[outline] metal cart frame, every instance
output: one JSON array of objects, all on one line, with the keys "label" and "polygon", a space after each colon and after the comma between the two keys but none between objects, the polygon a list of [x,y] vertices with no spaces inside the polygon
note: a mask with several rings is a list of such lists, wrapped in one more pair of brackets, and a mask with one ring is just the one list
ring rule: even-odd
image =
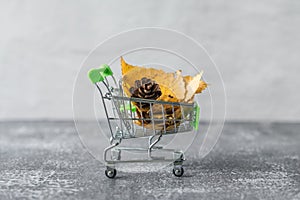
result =
[{"label": "metal cart frame", "polygon": [[[89,70],[88,76],[91,81],[96,87],[101,97],[110,132],[110,145],[104,151],[103,156],[106,166],[105,175],[109,178],[114,178],[117,172],[115,168],[115,164],[120,163],[149,162],[173,162],[173,174],[179,177],[183,175],[184,171],[182,165],[185,159],[183,151],[172,149],[166,149],[157,145],[163,135],[191,131],[194,129],[198,130],[200,107],[195,103],[189,103],[169,102],[145,99],[137,98],[130,98],[125,96],[122,87],[122,79],[117,83],[112,71],[108,65],[102,65],[101,67]],[[148,137],[148,148],[128,147],[123,147],[119,146],[123,139],[130,139],[137,138],[140,137]],[[121,159],[121,154],[122,150],[148,153],[146,159],[124,160]],[[140,112],[137,107],[143,104],[149,105],[149,111],[151,116],[145,117],[142,115],[137,116],[138,112]],[[173,159],[169,158],[153,156],[152,151],[158,151],[173,152]],[[109,114],[107,105],[108,101],[112,103],[113,115]],[[171,119],[167,119],[165,109],[167,106],[171,112]],[[154,110],[161,109],[160,118],[155,118]],[[114,130],[112,126],[112,122],[116,122],[118,124]],[[108,77],[111,77],[114,87],[111,86]],[[175,117],[175,112],[179,111],[180,116]],[[108,152],[111,151],[111,158],[108,160]],[[171,126],[167,127],[167,123],[171,124]]]}]

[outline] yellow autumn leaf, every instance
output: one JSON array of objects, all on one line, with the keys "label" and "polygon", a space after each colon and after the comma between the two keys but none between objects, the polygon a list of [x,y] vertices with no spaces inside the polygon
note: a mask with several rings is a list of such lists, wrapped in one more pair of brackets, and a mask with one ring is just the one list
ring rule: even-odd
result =
[{"label": "yellow autumn leaf", "polygon": [[145,77],[154,81],[158,84],[161,90],[162,94],[157,100],[176,102],[179,102],[183,100],[185,95],[185,84],[183,78],[181,74],[167,73],[162,70],[157,70],[159,69],[141,67],[128,65],[122,58],[121,61],[122,65],[123,81],[123,88],[126,95],[131,97],[130,88],[135,86],[135,81],[140,80]]},{"label": "yellow autumn leaf", "polygon": [[[201,80],[200,79],[198,87],[195,93],[200,93],[207,88],[208,85],[205,81]],[[187,86],[187,84],[194,78],[191,76],[184,76],[184,80]]]},{"label": "yellow autumn leaf", "polygon": [[126,74],[126,73],[135,68],[137,67],[135,66],[133,66],[125,62],[126,61],[122,58],[124,57],[121,57],[121,63],[122,71],[122,75]]},{"label": "yellow autumn leaf", "polygon": [[[128,64],[121,56],[121,63],[122,71],[123,79],[122,77],[123,84],[122,84],[124,92],[129,97],[133,96],[130,90],[132,87],[135,88],[135,82],[143,79],[144,78],[150,79],[160,86],[159,87],[161,94],[156,100],[160,101],[173,102],[182,102],[193,103],[195,94],[200,93],[207,88],[207,84],[201,79],[203,72],[201,72],[195,76],[182,76],[180,69],[174,73],[168,73],[158,69],[135,66]],[[186,116],[180,116],[184,113],[190,113],[191,110],[182,110],[181,106],[172,106],[167,104],[162,106],[161,104],[152,104],[152,111],[147,107],[140,106],[139,103],[133,102],[137,109],[136,113],[139,119],[134,121],[138,126],[143,126],[148,129],[163,130],[172,130],[176,126],[180,126],[180,122],[176,122],[176,125],[174,123],[174,119],[178,120]],[[151,122],[151,118],[145,121],[145,117],[142,116],[146,114],[148,119],[151,114],[154,119],[163,119],[157,121]],[[175,111],[171,115],[166,111],[172,109]]]},{"label": "yellow autumn leaf", "polygon": [[202,80],[201,80],[199,84],[198,89],[197,88],[196,93],[200,93],[207,88],[208,84]]},{"label": "yellow autumn leaf", "polygon": [[191,79],[187,84],[186,82],[186,92],[184,101],[187,102],[189,102],[194,96],[197,90],[200,83],[203,72],[202,70],[200,73],[193,77]]}]

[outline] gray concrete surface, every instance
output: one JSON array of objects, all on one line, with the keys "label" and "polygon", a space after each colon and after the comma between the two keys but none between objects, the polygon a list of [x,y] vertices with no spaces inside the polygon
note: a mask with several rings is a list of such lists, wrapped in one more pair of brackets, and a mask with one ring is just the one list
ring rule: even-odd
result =
[{"label": "gray concrete surface", "polygon": [[[299,101],[300,95],[298,91],[299,81],[298,75],[300,71],[299,65],[300,5],[300,0],[233,0],[201,1],[195,0],[185,1],[175,0],[153,1],[113,0],[107,1],[64,1],[54,0],[45,2],[37,1],[0,1],[0,22],[1,26],[0,37],[0,119],[72,119],[72,91],[76,75],[83,60],[94,47],[109,37],[120,32],[139,27],[152,26],[174,29],[182,32],[194,38],[205,46],[220,69],[227,89],[227,118],[235,120],[270,120],[294,120],[300,118],[300,106],[290,109],[290,105],[296,105]],[[98,65],[107,62],[107,58],[101,56],[106,52],[102,52],[99,56]],[[213,85],[217,85],[213,77],[208,80]],[[198,62],[199,67],[206,65],[202,62]],[[237,106],[242,102],[245,106]],[[135,61],[137,65],[143,62]]]},{"label": "gray concrete surface", "polygon": [[173,177],[169,167],[158,172],[144,173],[130,173],[120,172],[115,180],[107,179],[104,175],[104,167],[89,154],[82,146],[72,122],[0,122],[0,199],[250,199],[300,199],[300,124],[274,123],[226,123],[223,133],[216,147],[206,158],[200,159],[195,156],[188,156],[185,166],[185,175],[181,178]]}]

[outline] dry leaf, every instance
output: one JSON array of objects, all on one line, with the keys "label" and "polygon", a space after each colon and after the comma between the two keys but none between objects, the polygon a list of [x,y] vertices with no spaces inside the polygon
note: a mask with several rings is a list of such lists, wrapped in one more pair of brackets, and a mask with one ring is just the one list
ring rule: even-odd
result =
[{"label": "dry leaf", "polygon": [[[196,93],[200,93],[207,88],[207,84],[201,79],[203,72],[201,72],[194,77],[190,76],[182,76],[180,69],[174,73],[167,73],[162,70],[152,68],[148,68],[136,66],[131,65],[126,63],[124,59],[121,56],[121,61],[123,80],[123,89],[125,93],[128,97],[132,97],[131,96],[130,88],[135,86],[135,81],[140,80],[145,77],[154,81],[159,85],[162,95],[156,100],[160,101],[173,102],[183,102],[192,103]],[[144,125],[143,126],[148,129],[162,130],[163,131],[166,127],[166,130],[173,130],[175,127],[180,125],[180,122],[175,122],[174,124],[174,119],[178,120],[190,113],[192,110],[183,109],[179,106],[173,106],[169,105],[153,104],[153,109],[151,113],[149,108],[141,108],[137,102],[133,102],[137,109],[137,115],[140,120],[136,120],[135,123],[140,126]],[[152,118],[158,119],[153,125],[151,119]],[[142,120],[142,118],[147,118],[147,120]],[[174,113],[169,111],[173,111],[174,108]]]},{"label": "dry leaf", "polygon": [[181,101],[184,99],[185,93],[185,83],[181,74],[167,73],[162,70],[158,70],[153,68],[147,68],[135,66],[128,65],[124,60],[122,61],[121,59],[122,65],[122,72],[124,72],[123,77],[123,84],[124,92],[125,92],[127,96],[131,96],[129,89],[134,86],[136,80],[140,80],[144,77],[148,78],[154,81],[158,84],[159,84],[162,94],[158,100],[164,101],[177,102]]},{"label": "dry leaf", "polygon": [[207,88],[207,83],[202,80],[201,80],[199,84],[198,89],[197,88],[196,93],[200,93]]},{"label": "dry leaf", "polygon": [[121,59],[121,63],[122,71],[122,75],[126,74],[126,73],[135,68],[137,67],[135,66],[134,66],[127,64],[123,58],[122,56]]},{"label": "dry leaf", "polygon": [[[199,84],[198,88],[195,93],[200,93],[207,88],[208,85],[207,84],[205,81],[201,80]],[[184,80],[186,84],[186,85],[194,78],[191,76],[186,76],[185,75]]]},{"label": "dry leaf", "polygon": [[187,102],[191,100],[195,94],[197,90],[200,83],[203,72],[202,70],[201,72],[192,78],[186,85],[186,92],[184,101]]}]

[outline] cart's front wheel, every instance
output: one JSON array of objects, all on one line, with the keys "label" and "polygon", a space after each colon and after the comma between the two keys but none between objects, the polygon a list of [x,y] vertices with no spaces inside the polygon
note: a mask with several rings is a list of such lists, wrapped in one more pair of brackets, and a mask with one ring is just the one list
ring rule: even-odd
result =
[{"label": "cart's front wheel", "polygon": [[184,174],[184,170],[183,167],[174,167],[173,169],[173,173],[176,177],[180,177]]},{"label": "cart's front wheel", "polygon": [[105,171],[105,175],[109,178],[113,179],[116,175],[117,173],[116,169],[111,168],[107,168]]}]

